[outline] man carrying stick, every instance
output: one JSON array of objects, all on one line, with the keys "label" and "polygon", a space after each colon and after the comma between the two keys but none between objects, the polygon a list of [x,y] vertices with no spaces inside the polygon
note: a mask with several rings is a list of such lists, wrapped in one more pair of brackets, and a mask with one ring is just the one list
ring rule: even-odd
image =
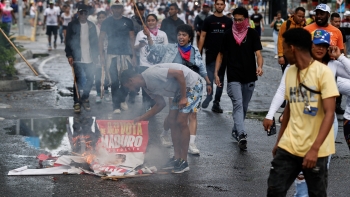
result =
[{"label": "man carrying stick", "polygon": [[87,9],[85,6],[81,6],[78,11],[78,19],[71,22],[68,25],[66,37],[66,45],[65,50],[69,63],[73,68],[73,72],[78,83],[82,80],[83,74],[85,71],[86,78],[86,82],[83,88],[83,94],[79,100],[79,92],[76,84],[73,85],[74,111],[76,113],[80,113],[80,104],[82,104],[86,111],[90,111],[89,99],[88,101],[90,91],[93,85],[95,67],[96,63],[92,62],[98,60],[99,49],[97,32],[96,27],[93,23],[87,20]]}]

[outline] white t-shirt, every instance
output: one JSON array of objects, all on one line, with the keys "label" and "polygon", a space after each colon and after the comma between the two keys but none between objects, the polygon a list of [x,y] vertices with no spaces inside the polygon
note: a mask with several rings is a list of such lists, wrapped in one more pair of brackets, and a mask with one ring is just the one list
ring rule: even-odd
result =
[{"label": "white t-shirt", "polygon": [[81,63],[90,63],[92,62],[90,54],[89,34],[89,31],[88,22],[84,23],[80,23],[81,27],[80,37],[81,53]]},{"label": "white t-shirt", "polygon": [[58,24],[57,16],[59,16],[60,12],[56,9],[55,8],[51,9],[50,8],[46,8],[44,12],[44,16],[47,16],[46,21],[46,25],[49,26],[57,26]]},{"label": "white t-shirt", "polygon": [[[146,45],[140,49],[140,66],[145,66],[149,67],[159,62],[153,62],[160,58],[161,61],[161,57],[157,57],[156,54],[150,54],[150,52],[149,45]],[[151,32],[151,37],[152,39],[154,44],[161,44],[165,45],[168,44],[168,39],[166,34],[164,31],[158,30],[157,36],[154,36]],[[135,41],[135,46],[140,44],[139,40],[144,40],[148,44],[147,37],[143,32],[144,31],[140,31],[137,35]]]},{"label": "white t-shirt", "polygon": [[98,21],[97,16],[98,15],[89,15],[87,19],[88,20],[92,22],[96,25]]},{"label": "white t-shirt", "polygon": [[183,13],[179,14],[177,14],[178,18],[179,18],[184,21],[185,24],[187,24],[187,22],[185,18],[185,14]]},{"label": "white t-shirt", "polygon": [[36,13],[35,12],[36,9],[35,6],[31,6],[30,10],[30,14],[31,16],[35,16]]},{"label": "white t-shirt", "polygon": [[68,26],[68,23],[71,22],[72,19],[72,15],[69,13],[68,17],[64,12],[63,14],[62,12],[61,17],[63,20],[63,26]]}]

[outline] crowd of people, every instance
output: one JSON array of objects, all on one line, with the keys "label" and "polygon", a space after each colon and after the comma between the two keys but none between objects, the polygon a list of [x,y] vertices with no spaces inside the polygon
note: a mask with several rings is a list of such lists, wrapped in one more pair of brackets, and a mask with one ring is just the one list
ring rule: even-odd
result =
[{"label": "crowd of people", "polygon": [[[163,168],[173,169],[172,173],[182,173],[189,170],[187,154],[201,154],[195,143],[197,128],[197,114],[200,108],[206,108],[212,103],[211,110],[215,113],[224,113],[219,103],[223,90],[225,73],[227,78],[227,92],[232,102],[233,125],[231,133],[241,150],[246,150],[248,132],[244,125],[246,114],[258,77],[263,76],[263,64],[261,34],[264,29],[263,16],[259,13],[261,6],[253,7],[254,13],[250,14],[245,7],[231,7],[227,0],[215,0],[213,4],[177,0],[174,4],[163,1],[158,4],[153,1],[124,3],[118,0],[109,3],[96,1],[86,5],[80,1],[73,5],[69,0],[60,6],[51,0],[43,11],[44,21],[50,51],[53,34],[53,45],[56,49],[57,33],[65,45],[66,56],[75,73],[74,96],[74,113],[80,113],[83,108],[90,112],[90,91],[95,81],[97,94],[96,99],[97,104],[109,98],[109,86],[111,91],[113,113],[120,114],[128,110],[128,104],[134,104],[137,93],[142,91],[142,102],[146,110],[142,116],[136,117],[135,121],[148,120],[167,106],[164,97],[169,98],[169,113],[164,120],[164,130],[160,136],[163,146],[174,147],[174,155]],[[310,20],[305,20],[306,10],[302,7],[296,8],[293,15],[283,21],[280,11],[270,24],[276,46],[275,54],[283,75],[263,125],[269,136],[277,133],[274,115],[280,107],[285,108],[279,119],[281,126],[273,152],[267,192],[267,196],[285,196],[290,186],[295,182],[296,188],[296,196],[327,196],[327,179],[331,155],[335,153],[335,141],[338,131],[338,123],[336,114],[344,114],[344,136],[350,149],[350,99],[347,100],[346,110],[342,110],[340,93],[350,97],[350,61],[346,55],[350,47],[347,43],[350,38],[350,11],[345,12],[343,21],[338,13],[331,13],[330,6],[321,3],[310,14]],[[202,100],[203,88],[207,93],[206,98]],[[198,48],[193,44],[196,37]],[[214,97],[214,82],[217,86]],[[205,52],[205,59],[201,58]]]}]

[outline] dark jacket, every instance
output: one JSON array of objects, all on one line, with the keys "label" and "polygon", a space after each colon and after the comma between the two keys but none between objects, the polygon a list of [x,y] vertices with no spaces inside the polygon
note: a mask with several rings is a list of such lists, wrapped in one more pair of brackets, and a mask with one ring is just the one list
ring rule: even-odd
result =
[{"label": "dark jacket", "polygon": [[[80,30],[81,26],[79,20],[77,19],[69,23],[67,28],[66,41],[66,45],[65,50],[67,58],[68,57],[73,57],[74,62],[75,61],[80,61],[81,59],[80,35]],[[98,60],[99,50],[99,45],[96,27],[92,22],[88,21],[87,21],[89,28],[89,33],[90,51],[91,59],[94,60]]]},{"label": "dark jacket", "polygon": [[205,14],[202,12],[198,14],[195,18],[194,25],[195,31],[201,32],[204,21],[204,19],[211,15],[210,13]]}]

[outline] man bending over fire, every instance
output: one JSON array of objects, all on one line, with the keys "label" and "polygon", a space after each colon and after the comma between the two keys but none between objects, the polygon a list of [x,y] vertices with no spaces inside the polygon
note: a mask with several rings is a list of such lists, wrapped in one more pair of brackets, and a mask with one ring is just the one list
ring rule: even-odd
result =
[{"label": "man bending over fire", "polygon": [[[187,159],[188,148],[189,146],[190,133],[188,125],[189,113],[195,112],[199,109],[201,102],[203,89],[203,85],[201,77],[198,74],[182,64],[172,63],[162,63],[149,68],[141,74],[137,74],[134,70],[127,70],[122,73],[121,80],[122,85],[130,91],[137,90],[141,87],[144,88],[149,96],[156,101],[156,103],[151,110],[141,116],[136,118],[135,121],[139,121],[146,120],[160,112],[166,105],[163,96],[174,98],[170,108],[170,112],[168,117],[170,125],[172,139],[174,147],[174,155],[163,169],[173,169],[172,173],[182,173],[189,170]],[[211,92],[211,88],[207,85],[207,90],[210,95]]]}]

